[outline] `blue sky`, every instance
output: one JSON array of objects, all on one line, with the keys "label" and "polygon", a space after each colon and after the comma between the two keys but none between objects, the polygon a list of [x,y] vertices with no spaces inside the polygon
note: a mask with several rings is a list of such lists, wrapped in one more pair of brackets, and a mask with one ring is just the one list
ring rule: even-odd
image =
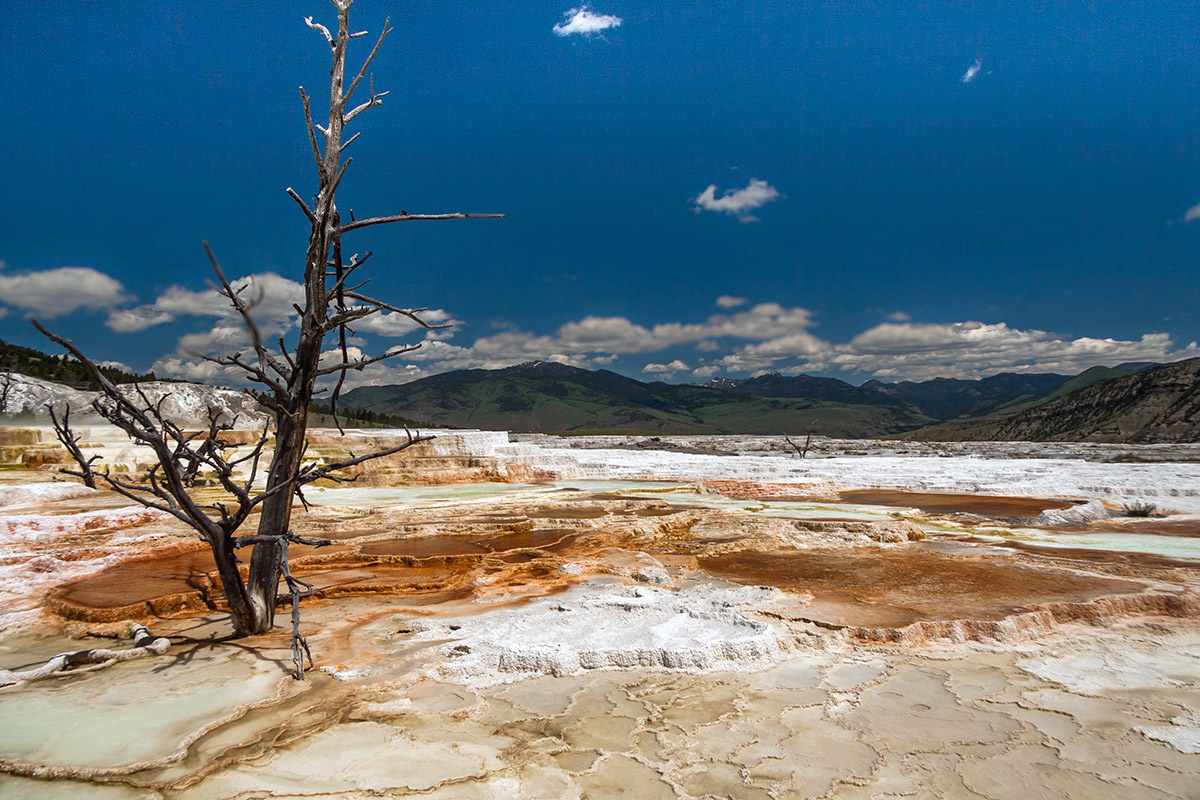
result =
[{"label": "blue sky", "polygon": [[[461,367],[495,367],[541,357],[678,382],[772,370],[888,380],[979,376],[1004,371],[1076,372],[1093,364],[1194,357],[1200,332],[1200,11],[1193,3],[607,2],[583,9],[545,3],[459,4],[357,0],[351,24],[376,33],[389,13],[395,28],[373,70],[386,102],[353,123],[362,133],[338,205],[362,216],[397,212],[500,211],[505,220],[411,224],[363,230],[346,246],[375,254],[370,270],[375,295],[455,323],[411,356],[382,363],[358,380],[385,384]],[[223,380],[188,353],[236,348],[242,334],[207,290],[202,240],[210,241],[230,275],[249,276],[269,292],[265,324],[285,333],[308,226],[283,189],[310,194],[315,183],[296,86],[321,98],[328,79],[328,50],[302,17],[333,23],[327,2],[97,2],[10,2],[4,6],[2,63],[9,114],[0,148],[6,169],[0,233],[0,338],[45,348],[25,318],[35,313],[99,358],[174,376]],[[360,331],[358,347],[372,354],[422,336],[392,319]]]}]

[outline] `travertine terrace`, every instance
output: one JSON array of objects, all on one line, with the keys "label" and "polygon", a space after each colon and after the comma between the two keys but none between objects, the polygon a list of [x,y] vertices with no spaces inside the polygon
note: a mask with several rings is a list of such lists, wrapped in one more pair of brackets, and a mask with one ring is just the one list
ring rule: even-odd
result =
[{"label": "travertine terrace", "polygon": [[[230,642],[210,558],[179,524],[112,495],[55,479],[56,451],[42,431],[8,429],[0,491],[0,667],[19,672],[141,621],[173,643],[166,655],[0,690],[0,795],[20,797],[174,798],[277,797],[608,798],[1193,797],[1200,780],[1200,464],[1190,448],[1008,445],[946,446],[823,441],[802,461],[767,437],[602,438],[573,440],[456,431],[370,468],[354,483],[313,489],[298,531],[334,540],[329,548],[293,548],[293,572],[317,588],[301,608],[317,668],[304,683],[290,679],[287,633]],[[385,442],[394,434],[378,431],[314,435],[311,452],[321,459]],[[144,469],[144,456],[98,427],[85,442],[117,469]],[[1126,517],[1122,506],[1150,502],[1166,517]]]}]

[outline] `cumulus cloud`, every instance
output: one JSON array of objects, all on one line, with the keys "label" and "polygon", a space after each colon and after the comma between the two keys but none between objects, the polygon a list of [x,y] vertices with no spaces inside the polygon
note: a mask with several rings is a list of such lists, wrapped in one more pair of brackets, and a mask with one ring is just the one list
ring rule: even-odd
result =
[{"label": "cumulus cloud", "polygon": [[[170,286],[153,303],[112,311],[106,324],[109,328],[119,332],[134,332],[171,321],[184,316],[208,316],[240,323],[240,319],[228,300],[213,289],[195,291],[179,286]],[[243,298],[254,305],[253,313],[264,334],[278,334],[290,328],[296,315],[292,304],[303,304],[305,291],[300,283],[269,272],[238,278],[230,283],[236,291],[241,291]]]},{"label": "cumulus cloud", "polygon": [[644,366],[642,372],[659,375],[662,377],[670,377],[676,374],[690,370],[689,366],[681,360],[676,359],[667,364],[653,363],[649,363]]},{"label": "cumulus cloud", "polygon": [[43,317],[52,318],[81,309],[96,310],[110,308],[128,300],[121,283],[101,272],[88,267],[63,267],[54,269],[12,275],[0,274],[0,300],[10,305],[29,310]]},{"label": "cumulus cloud", "polygon": [[153,306],[144,305],[130,308],[113,310],[105,323],[111,330],[122,333],[139,331],[160,324],[172,321],[174,316],[166,312],[155,309]]},{"label": "cumulus cloud", "polygon": [[[427,331],[421,348],[349,374],[347,387],[401,383],[456,369],[497,369],[536,359],[592,369],[610,364],[619,357],[658,353],[690,345],[706,355],[694,369],[674,353],[645,363],[643,374],[667,378],[684,373],[701,380],[720,374],[758,374],[766,371],[836,373],[872,376],[886,380],[925,380],[936,377],[978,378],[1002,372],[1055,372],[1072,375],[1097,364],[1113,365],[1129,361],[1171,361],[1200,355],[1196,343],[1178,349],[1166,333],[1152,333],[1132,340],[1065,336],[1039,330],[1014,328],[999,322],[917,323],[898,315],[843,342],[832,342],[814,335],[814,315],[807,309],[765,302],[736,312],[714,314],[702,321],[641,324],[624,317],[590,316],[564,323],[551,333],[537,334],[510,327],[459,345],[440,332]],[[169,356],[153,366],[158,375],[235,384],[242,375],[193,358]],[[211,330],[184,337],[183,344],[193,351],[226,350],[242,335],[235,319],[219,318]],[[366,340],[356,339],[352,355],[374,354]]]},{"label": "cumulus cloud", "polygon": [[715,302],[718,307],[726,309],[734,308],[743,305],[747,302],[745,298],[728,295],[723,295],[718,297]]},{"label": "cumulus cloud", "polygon": [[[424,328],[407,315],[385,311],[363,319],[353,326],[355,331],[388,337],[402,337]],[[450,330],[460,325],[449,313],[441,309],[429,309],[418,314],[419,319],[432,326],[450,326],[430,334],[439,337],[445,337]]]},{"label": "cumulus cloud", "polygon": [[968,68],[962,77],[961,80],[964,84],[972,82],[978,75],[982,67],[982,59],[976,59]]},{"label": "cumulus cloud", "polygon": [[759,179],[751,179],[745,188],[726,190],[720,197],[716,196],[717,186],[713,183],[691,201],[697,213],[704,210],[725,213],[736,217],[743,223],[760,221],[749,212],[781,197],[781,193],[767,182]]},{"label": "cumulus cloud", "polygon": [[1196,204],[1188,209],[1183,216],[1183,220],[1186,224],[1192,222],[1200,218],[1200,204]]},{"label": "cumulus cloud", "polygon": [[622,19],[616,16],[596,13],[587,5],[583,5],[577,8],[572,8],[564,14],[564,21],[554,25],[552,29],[555,34],[561,37],[576,35],[587,37],[599,37],[606,30],[618,27],[622,24]]},{"label": "cumulus cloud", "polygon": [[1194,343],[1178,350],[1167,333],[1152,333],[1135,340],[1085,337],[1069,338],[1043,331],[1014,329],[1003,323],[987,324],[975,321],[949,324],[884,323],[861,333],[846,344],[837,345],[808,359],[807,368],[861,372],[888,379],[924,380],[936,377],[978,378],[1001,372],[1051,372],[1074,374],[1096,365],[1112,365],[1129,361],[1171,361],[1200,355]]},{"label": "cumulus cloud", "polygon": [[894,322],[907,322],[912,319],[910,315],[901,311],[896,311],[887,315],[887,320]]},{"label": "cumulus cloud", "polygon": [[619,356],[659,352],[675,346],[690,344],[705,352],[717,352],[727,347],[720,340],[737,339],[749,341],[776,340],[773,352],[782,347],[789,337],[800,337],[806,350],[813,347],[805,333],[813,323],[811,311],[801,308],[790,308],[774,303],[764,303],[736,313],[712,315],[702,322],[692,323],[669,322],[649,326],[638,324],[624,317],[590,316],[563,324],[553,333],[540,335],[511,329],[478,338],[467,347],[428,335],[421,349],[406,356],[405,360],[426,366],[434,372],[473,368],[496,369],[531,360],[547,360],[583,367],[595,367],[610,364]]},{"label": "cumulus cloud", "polygon": [[245,373],[236,368],[223,366],[196,358],[173,355],[160,357],[152,364],[151,369],[159,378],[171,378],[193,382],[215,384],[245,384]]}]

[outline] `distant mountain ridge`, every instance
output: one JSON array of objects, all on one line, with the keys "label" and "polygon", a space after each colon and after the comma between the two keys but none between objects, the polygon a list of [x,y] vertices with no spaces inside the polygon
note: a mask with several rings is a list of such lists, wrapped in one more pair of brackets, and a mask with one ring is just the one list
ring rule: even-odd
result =
[{"label": "distant mountain ridge", "polygon": [[[835,378],[770,373],[746,379],[717,378],[702,385],[646,383],[606,370],[592,371],[552,362],[528,362],[503,369],[450,372],[395,386],[360,387],[343,396],[344,407],[397,415],[443,425],[551,432],[616,431],[651,433],[792,433],[811,429],[828,436],[864,437],[905,433],[917,439],[928,429],[932,438],[999,438],[1003,420],[1050,405],[1049,417],[1069,413],[1073,397],[1092,386],[1163,369],[1141,363],[1095,368],[1076,375],[1005,373],[978,380],[947,379],[889,384],[871,380],[858,387]],[[1017,437],[1034,435],[1015,428],[1003,434]],[[1147,398],[1158,391],[1148,387]]]},{"label": "distant mountain ridge", "polygon": [[1157,443],[1200,442],[1200,358],[1187,361],[1141,369],[1132,373],[1090,385],[1003,419],[965,438],[995,440]]},{"label": "distant mountain ridge", "polygon": [[613,430],[668,433],[773,433],[804,430],[814,425],[828,435],[857,437],[900,432],[934,421],[908,405],[887,398],[860,393],[851,385],[831,379],[817,379],[837,400],[809,397],[767,397],[708,386],[686,384],[646,383],[606,370],[592,371],[551,362],[529,362],[498,370],[465,370],[433,376],[397,386],[360,387],[344,395],[342,402],[345,408],[364,409],[447,425],[552,432]]}]

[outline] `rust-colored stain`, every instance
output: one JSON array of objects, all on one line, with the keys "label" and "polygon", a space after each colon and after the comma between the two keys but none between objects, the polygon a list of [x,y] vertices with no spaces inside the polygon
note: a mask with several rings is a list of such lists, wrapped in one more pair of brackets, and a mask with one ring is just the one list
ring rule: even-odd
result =
[{"label": "rust-colored stain", "polygon": [[811,617],[825,622],[866,627],[900,627],[922,620],[965,619],[999,620],[1032,604],[1051,602],[1085,602],[1107,595],[1143,592],[1145,585],[1134,581],[1099,577],[1023,564],[1010,558],[946,556],[918,544],[894,549],[860,548],[842,550],[742,551],[698,558],[700,568],[714,575],[745,584],[760,584],[813,595]]},{"label": "rust-colored stain", "polygon": [[1058,499],[935,493],[876,490],[852,490],[839,493],[839,501],[852,504],[915,508],[928,513],[937,514],[966,513],[986,516],[1031,518],[1051,509],[1059,510],[1069,508],[1073,505],[1070,501]]},{"label": "rust-colored stain", "polygon": [[[536,588],[548,594],[566,589],[574,580],[557,574],[562,555],[572,551],[579,536],[573,529],[543,529],[472,536],[465,534],[416,536],[321,548],[294,546],[290,549],[292,574],[314,585],[315,599],[365,595],[403,596],[406,605],[428,605],[467,597],[479,590],[474,580],[486,575],[485,591],[496,593],[508,588]],[[51,610],[65,618],[96,622],[206,611],[223,606],[223,597],[210,552],[203,549],[128,562],[57,587],[47,602]]]}]

